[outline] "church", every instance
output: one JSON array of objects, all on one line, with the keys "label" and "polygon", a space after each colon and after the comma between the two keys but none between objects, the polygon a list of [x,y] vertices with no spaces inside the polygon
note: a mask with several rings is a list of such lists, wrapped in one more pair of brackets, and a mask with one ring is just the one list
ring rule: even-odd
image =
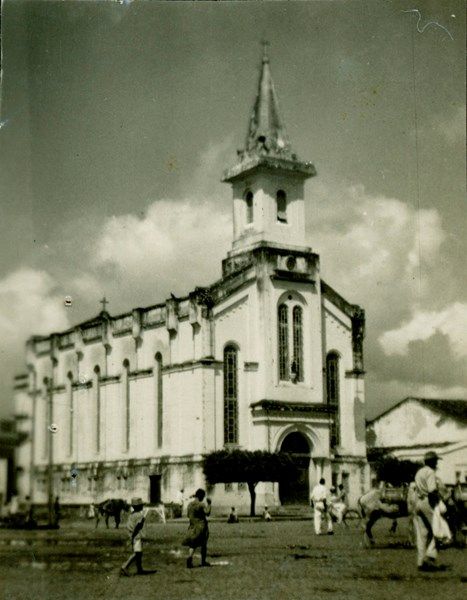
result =
[{"label": "church", "polygon": [[[344,484],[351,505],[368,485],[365,434],[363,343],[365,321],[363,308],[350,303],[320,278],[320,257],[307,246],[305,231],[305,182],[317,175],[314,165],[299,159],[292,148],[285,129],[271,75],[269,57],[264,50],[257,93],[249,122],[244,148],[238,152],[236,163],[224,172],[222,180],[232,188],[233,234],[231,249],[222,261],[222,276],[209,287],[197,287],[183,297],[171,297],[162,302],[114,316],[104,309],[96,316],[65,331],[31,337],[26,344],[26,371],[15,378],[15,407],[19,428],[28,438],[18,451],[18,493],[30,496],[35,504],[46,504],[49,493],[60,497],[61,505],[77,506],[114,497],[140,496],[150,503],[173,502],[183,488],[187,496],[204,485],[202,455],[225,447],[291,452],[300,466],[301,478],[296,485],[261,482],[257,488],[257,506],[308,503],[312,486],[323,476],[328,484]],[[246,483],[219,484],[209,489],[215,509],[250,506]]]}]

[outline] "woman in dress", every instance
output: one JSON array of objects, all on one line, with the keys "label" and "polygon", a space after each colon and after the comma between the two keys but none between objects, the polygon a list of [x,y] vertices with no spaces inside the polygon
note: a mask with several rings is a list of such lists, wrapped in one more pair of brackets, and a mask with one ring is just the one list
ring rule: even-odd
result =
[{"label": "woman in dress", "polygon": [[211,511],[211,501],[208,497],[205,502],[206,492],[202,489],[198,489],[194,495],[194,499],[188,504],[187,511],[187,515],[189,519],[189,526],[187,535],[182,544],[189,547],[189,554],[186,562],[187,568],[193,568],[193,556],[196,548],[201,548],[201,566],[211,566],[206,560],[207,554],[207,544],[209,533],[207,517]]}]

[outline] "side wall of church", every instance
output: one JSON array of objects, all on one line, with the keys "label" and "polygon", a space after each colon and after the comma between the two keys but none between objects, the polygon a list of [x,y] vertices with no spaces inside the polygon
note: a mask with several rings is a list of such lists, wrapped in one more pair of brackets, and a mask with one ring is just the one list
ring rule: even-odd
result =
[{"label": "side wall of church", "polygon": [[343,455],[366,456],[365,431],[364,396],[363,379],[357,378],[351,374],[353,370],[352,335],[352,326],[351,319],[325,298],[323,304],[324,317],[323,340],[323,365],[326,364],[326,356],[331,352],[335,352],[339,357],[339,404],[340,446],[339,453]]}]

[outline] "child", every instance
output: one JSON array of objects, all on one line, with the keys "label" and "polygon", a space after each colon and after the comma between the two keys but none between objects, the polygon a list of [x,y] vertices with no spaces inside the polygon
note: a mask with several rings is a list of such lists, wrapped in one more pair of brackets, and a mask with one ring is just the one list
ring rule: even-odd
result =
[{"label": "child", "polygon": [[235,507],[231,507],[231,512],[228,518],[228,523],[238,523],[239,521],[238,516],[237,516]]},{"label": "child", "polygon": [[140,498],[132,498],[131,505],[133,510],[128,519],[127,528],[129,532],[133,553],[127,561],[121,566],[120,574],[126,576],[130,576],[128,569],[133,562],[136,562],[137,574],[142,575],[153,573],[156,571],[149,571],[142,568],[142,531],[145,521],[145,514],[143,511],[144,501]]},{"label": "child", "polygon": [[263,521],[264,519],[267,523],[268,522],[272,521],[272,518],[268,510],[268,506],[266,506],[264,507],[263,516]]}]

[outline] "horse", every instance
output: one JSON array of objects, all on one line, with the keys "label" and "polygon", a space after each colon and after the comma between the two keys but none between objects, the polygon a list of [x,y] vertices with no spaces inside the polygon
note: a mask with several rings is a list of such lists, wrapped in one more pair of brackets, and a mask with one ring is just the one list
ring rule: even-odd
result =
[{"label": "horse", "polygon": [[[364,544],[374,545],[375,541],[372,532],[373,525],[381,518],[385,517],[392,520],[390,532],[395,533],[397,526],[397,519],[404,517],[412,517],[415,512],[416,499],[415,483],[398,488],[391,488],[373,489],[359,498],[358,504],[362,517],[366,519]],[[465,513],[462,509],[462,499],[458,491],[442,486],[440,492],[447,509],[445,517],[457,546],[466,543],[462,530],[465,524]],[[414,536],[412,519],[410,519],[410,533],[411,541],[414,542]]]},{"label": "horse", "polygon": [[379,519],[385,517],[392,521],[390,532],[395,533],[397,526],[397,519],[411,515],[414,507],[413,492],[412,488],[406,486],[401,488],[393,488],[373,489],[361,496],[358,501],[358,507],[363,518],[366,518],[365,531],[365,540],[366,544],[374,545],[375,541],[372,532],[372,528]]},{"label": "horse", "polygon": [[109,528],[109,521],[110,517],[113,517],[115,521],[115,526],[118,530],[121,520],[121,511],[128,512],[131,506],[125,501],[121,499],[108,499],[95,506],[95,513],[96,529],[98,526],[100,517],[104,517],[106,528]]}]

